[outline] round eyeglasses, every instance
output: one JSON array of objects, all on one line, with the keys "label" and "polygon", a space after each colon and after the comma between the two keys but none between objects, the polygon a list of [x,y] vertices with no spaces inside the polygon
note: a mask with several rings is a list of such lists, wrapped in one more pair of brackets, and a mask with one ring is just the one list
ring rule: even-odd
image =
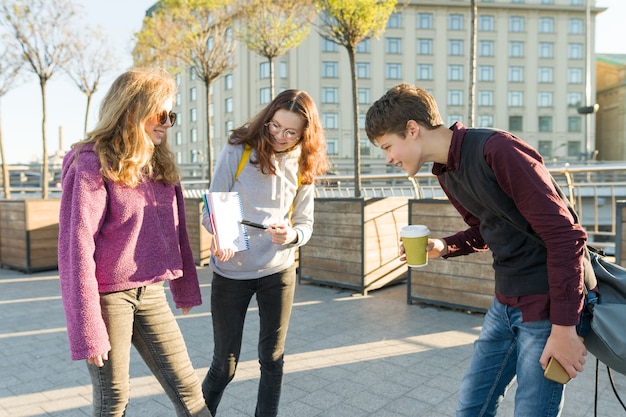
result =
[{"label": "round eyeglasses", "polygon": [[272,120],[265,124],[269,131],[273,135],[278,136],[282,134],[284,138],[291,141],[295,141],[299,139],[300,135],[296,130],[287,128],[282,128],[279,124]]}]

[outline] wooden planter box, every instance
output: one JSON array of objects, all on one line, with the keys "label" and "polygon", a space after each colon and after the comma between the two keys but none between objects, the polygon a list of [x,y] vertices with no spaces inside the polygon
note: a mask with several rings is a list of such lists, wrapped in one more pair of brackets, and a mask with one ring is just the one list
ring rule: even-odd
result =
[{"label": "wooden planter box", "polygon": [[390,197],[388,198],[315,198],[315,220],[313,236],[310,241],[299,249],[299,282],[308,282],[355,290],[364,294],[368,291],[380,288],[392,282],[406,277],[406,264],[398,260],[399,232],[402,226],[406,225],[407,213],[407,197]]},{"label": "wooden planter box", "polygon": [[5,267],[22,271],[28,273],[46,270],[52,270],[58,268],[58,230],[60,203],[60,199],[26,199],[22,200],[0,200],[0,264]]},{"label": "wooden planter box", "polygon": [[[452,258],[429,260],[428,265],[420,268],[409,268],[407,297],[410,305],[413,301],[483,312],[487,310],[493,301],[495,285],[492,265],[493,261],[491,251]],[[410,199],[409,204],[409,224],[426,224],[430,230],[430,236],[435,238],[449,236],[468,227],[457,211],[448,200],[428,199]]]},{"label": "wooden planter box", "polygon": [[211,254],[210,252],[211,236],[202,224],[202,212],[203,202],[202,198],[185,198],[185,209],[187,230],[194,258],[195,265],[202,266],[209,263]]}]

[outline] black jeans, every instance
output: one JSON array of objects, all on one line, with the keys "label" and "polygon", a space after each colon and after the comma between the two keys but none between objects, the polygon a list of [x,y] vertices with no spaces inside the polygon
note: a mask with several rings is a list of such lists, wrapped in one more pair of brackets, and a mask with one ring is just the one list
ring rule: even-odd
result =
[{"label": "black jeans", "polygon": [[252,296],[256,294],[260,319],[260,329],[258,350],[261,373],[255,415],[257,417],[273,417],[277,415],[283,377],[284,347],[293,303],[296,277],[295,265],[284,271],[258,279],[242,280],[229,279],[214,273],[211,292],[211,306],[214,340],[214,351],[211,366],[202,384],[202,389],[207,406],[214,417],[225,388],[234,376],[240,354],[245,317]]}]

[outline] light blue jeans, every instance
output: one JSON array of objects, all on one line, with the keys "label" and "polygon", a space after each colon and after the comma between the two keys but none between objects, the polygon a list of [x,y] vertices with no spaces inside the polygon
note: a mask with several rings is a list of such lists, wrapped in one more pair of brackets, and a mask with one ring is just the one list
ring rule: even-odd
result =
[{"label": "light blue jeans", "polygon": [[93,385],[94,417],[120,417],[125,415],[130,393],[129,367],[131,344],[134,345],[163,388],[174,405],[178,417],[211,417],[210,413],[204,404],[199,379],[192,365],[180,330],[165,296],[163,282],[130,290],[100,294],[100,302],[111,345],[108,359],[103,367],[87,364]]},{"label": "light blue jeans", "polygon": [[501,304],[495,299],[486,315],[479,337],[474,344],[474,354],[469,368],[462,381],[458,401],[457,417],[492,417],[496,415],[498,406],[512,383],[517,376],[517,389],[515,397],[515,417],[555,417],[560,415],[563,403],[564,385],[545,379],[539,360],[551,331],[551,324],[549,320],[530,322],[522,322],[521,310]]}]

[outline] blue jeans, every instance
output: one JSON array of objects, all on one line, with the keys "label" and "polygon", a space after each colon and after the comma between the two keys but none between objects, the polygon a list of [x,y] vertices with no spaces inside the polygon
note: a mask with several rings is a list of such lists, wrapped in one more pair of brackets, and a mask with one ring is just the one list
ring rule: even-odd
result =
[{"label": "blue jeans", "polygon": [[522,315],[520,310],[502,304],[495,300],[486,314],[479,337],[474,344],[474,353],[470,366],[463,379],[459,393],[457,417],[479,417],[495,416],[499,404],[516,376],[517,385],[514,416],[519,417],[552,417],[559,416],[562,408],[564,391],[564,385],[545,379],[539,360],[551,331],[551,324],[549,320],[530,322],[522,322]]},{"label": "blue jeans", "polygon": [[255,415],[257,417],[273,417],[277,415],[282,386],[285,342],[293,303],[296,278],[295,265],[281,272],[257,279],[243,280],[229,279],[214,273],[211,292],[211,306],[214,340],[214,351],[211,366],[202,384],[202,389],[206,403],[212,414],[216,416],[216,410],[226,387],[234,377],[240,354],[245,317],[252,296],[256,294],[260,321],[260,330],[258,348],[260,368],[260,378]]},{"label": "blue jeans", "polygon": [[111,345],[109,356],[103,367],[87,364],[93,385],[94,417],[114,416],[119,417],[124,416],[130,395],[130,382],[129,371],[131,342],[135,347],[155,376],[174,405],[178,417],[207,417],[211,416],[203,401],[199,379],[189,358],[182,334],[165,296],[163,282],[130,290],[100,294],[100,304]]}]

